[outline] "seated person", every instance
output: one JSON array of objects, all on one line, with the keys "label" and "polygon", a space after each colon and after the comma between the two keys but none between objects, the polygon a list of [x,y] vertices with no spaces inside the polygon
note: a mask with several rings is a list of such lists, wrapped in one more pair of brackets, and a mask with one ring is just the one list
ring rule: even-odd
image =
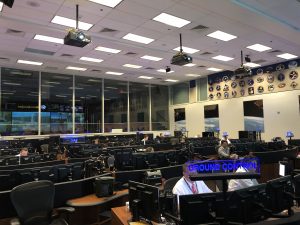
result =
[{"label": "seated person", "polygon": [[228,142],[226,140],[222,140],[221,143],[220,147],[218,149],[218,155],[220,159],[237,159],[238,157],[238,155],[234,154],[230,154],[230,149],[228,145]]},{"label": "seated person", "polygon": [[[254,186],[259,184],[256,179],[231,179],[229,182],[228,187],[228,191],[233,191],[249,187]],[[247,170],[247,169],[241,166],[236,171],[236,173],[254,172],[255,172],[255,169],[251,170]],[[245,159],[248,158],[252,158],[251,154],[250,156],[246,156]]]},{"label": "seated person", "polygon": [[221,145],[221,141],[223,140],[227,141],[228,145],[231,145],[231,142],[228,137],[228,133],[227,132],[223,132],[223,135],[220,141],[220,145]]},{"label": "seated person", "polygon": [[174,193],[172,194],[181,195],[198,194],[203,193],[208,193],[212,192],[206,185],[203,181],[191,181],[189,177],[188,164],[186,163],[184,164],[183,165],[183,176],[175,185],[172,191]]},{"label": "seated person", "polygon": [[22,148],[21,147],[19,154],[16,155],[16,157],[23,157],[28,156],[28,148],[24,148],[26,147]]},{"label": "seated person", "polygon": [[146,146],[146,142],[149,140],[149,136],[146,134],[145,134],[143,139],[141,140],[144,146],[145,144]]},{"label": "seated person", "polygon": [[158,144],[162,141],[161,140],[160,136],[157,135],[154,140],[156,144],[157,142]]}]

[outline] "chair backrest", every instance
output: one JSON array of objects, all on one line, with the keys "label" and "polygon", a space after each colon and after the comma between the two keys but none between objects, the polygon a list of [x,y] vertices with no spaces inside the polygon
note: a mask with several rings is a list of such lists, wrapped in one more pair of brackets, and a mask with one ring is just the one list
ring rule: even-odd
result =
[{"label": "chair backrest", "polygon": [[172,178],[171,178],[167,180],[166,181],[164,185],[164,189],[165,193],[167,191],[172,191],[173,188],[179,179],[181,179],[181,177],[174,177]]},{"label": "chair backrest", "polygon": [[17,213],[20,221],[22,225],[43,225],[50,224],[51,220],[51,214],[53,207],[55,190],[54,185],[51,181],[46,181],[36,181],[23,184],[16,187],[12,189],[10,196]]}]

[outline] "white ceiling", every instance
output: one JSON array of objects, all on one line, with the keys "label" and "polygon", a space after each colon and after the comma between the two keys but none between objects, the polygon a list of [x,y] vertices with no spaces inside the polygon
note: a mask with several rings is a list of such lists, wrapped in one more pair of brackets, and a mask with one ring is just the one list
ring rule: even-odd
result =
[{"label": "white ceiling", "polygon": [[[267,60],[261,65],[267,65],[281,61],[272,50],[278,50],[300,56],[300,34],[297,26],[300,18],[300,2],[296,0],[290,0],[288,5],[286,0],[134,0],[124,0],[114,9],[85,0],[16,0],[12,9],[4,6],[0,16],[0,66],[73,74],[74,71],[65,70],[65,66],[75,66],[89,68],[84,72],[74,72],[79,75],[162,84],[167,84],[164,79],[175,79],[181,81],[185,81],[196,78],[184,76],[187,74],[197,74],[204,76],[214,73],[205,69],[209,67],[214,67],[226,70],[235,70],[240,64],[240,50],[244,50],[244,54],[249,54],[252,60]],[[63,38],[67,34],[66,27],[50,23],[53,17],[57,15],[75,19],[75,4],[79,4],[80,21],[95,24],[87,33],[92,36],[92,43],[82,48],[75,47],[34,40],[35,34],[45,35],[59,38]],[[170,59],[176,52],[171,50],[179,46],[179,33],[183,33],[183,46],[199,49],[200,51],[191,55],[196,66],[192,67],[182,67],[170,65]],[[156,16],[163,12],[191,21],[191,23],[179,29],[151,20]],[[145,45],[121,39],[128,33],[132,33],[155,39],[152,43]],[[239,38],[224,42],[205,36],[217,29],[234,35]],[[273,49],[262,53],[247,49],[245,47],[257,43],[269,46]],[[110,54],[93,50],[99,45],[122,50],[119,54]],[[43,62],[42,67],[16,64],[17,59],[23,59]],[[38,54],[23,51],[27,48],[42,50],[54,52],[52,56]],[[83,56],[104,59],[102,63],[92,63],[79,60]],[[215,55],[223,55],[235,58],[233,61],[223,62],[212,59]],[[141,59],[144,54],[164,58],[157,62]],[[170,74],[160,73],[155,70],[170,66],[175,72]],[[140,69],[125,68],[122,64],[135,64],[144,66]],[[122,76],[105,75],[106,71],[124,72]],[[201,24],[209,28],[198,31],[191,29]],[[99,33],[104,27],[116,30],[115,32]],[[138,79],[139,75],[153,76],[153,80]],[[25,33],[8,34],[7,29],[23,31]],[[62,57],[61,54],[69,54],[74,57]],[[135,55],[124,55],[128,52],[135,52]],[[200,55],[205,52],[209,52],[212,54]],[[102,70],[95,73],[91,70]],[[155,69],[146,69],[148,66]]]}]

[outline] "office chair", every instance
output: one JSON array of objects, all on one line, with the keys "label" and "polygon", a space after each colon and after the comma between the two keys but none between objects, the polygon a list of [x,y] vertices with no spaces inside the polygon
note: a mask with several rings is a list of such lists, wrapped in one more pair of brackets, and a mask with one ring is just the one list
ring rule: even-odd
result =
[{"label": "office chair", "polygon": [[181,177],[175,177],[171,178],[165,181],[164,187],[164,191],[167,192],[173,193],[172,192],[172,190],[175,185],[177,182],[177,181],[181,179]]},{"label": "office chair", "polygon": [[12,203],[16,210],[18,217],[11,220],[11,225],[69,225],[64,219],[59,217],[59,214],[64,213],[70,213],[74,211],[74,208],[70,207],[66,207],[58,208],[55,210],[58,214],[53,214],[53,208],[55,191],[54,184],[50,181],[36,181],[23,184],[18,186],[12,189],[10,196]]}]

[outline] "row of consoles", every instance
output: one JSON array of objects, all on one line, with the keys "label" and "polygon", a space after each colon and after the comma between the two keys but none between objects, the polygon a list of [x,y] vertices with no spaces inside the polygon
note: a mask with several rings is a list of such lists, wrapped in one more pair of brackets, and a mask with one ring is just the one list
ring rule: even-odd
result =
[{"label": "row of consoles", "polygon": [[[162,217],[175,224],[185,225],[208,224],[232,224],[239,225],[259,222],[271,218],[287,218],[293,216],[292,206],[298,205],[300,198],[300,174],[293,177],[287,176],[271,180],[266,183],[235,191],[226,193],[220,192],[201,194],[177,196],[173,195],[171,191],[166,191],[162,194],[158,187],[152,186],[146,184],[130,181],[129,184],[129,200],[130,208],[133,217],[133,221],[146,221],[162,222]],[[283,213],[286,209],[287,213]]]}]

